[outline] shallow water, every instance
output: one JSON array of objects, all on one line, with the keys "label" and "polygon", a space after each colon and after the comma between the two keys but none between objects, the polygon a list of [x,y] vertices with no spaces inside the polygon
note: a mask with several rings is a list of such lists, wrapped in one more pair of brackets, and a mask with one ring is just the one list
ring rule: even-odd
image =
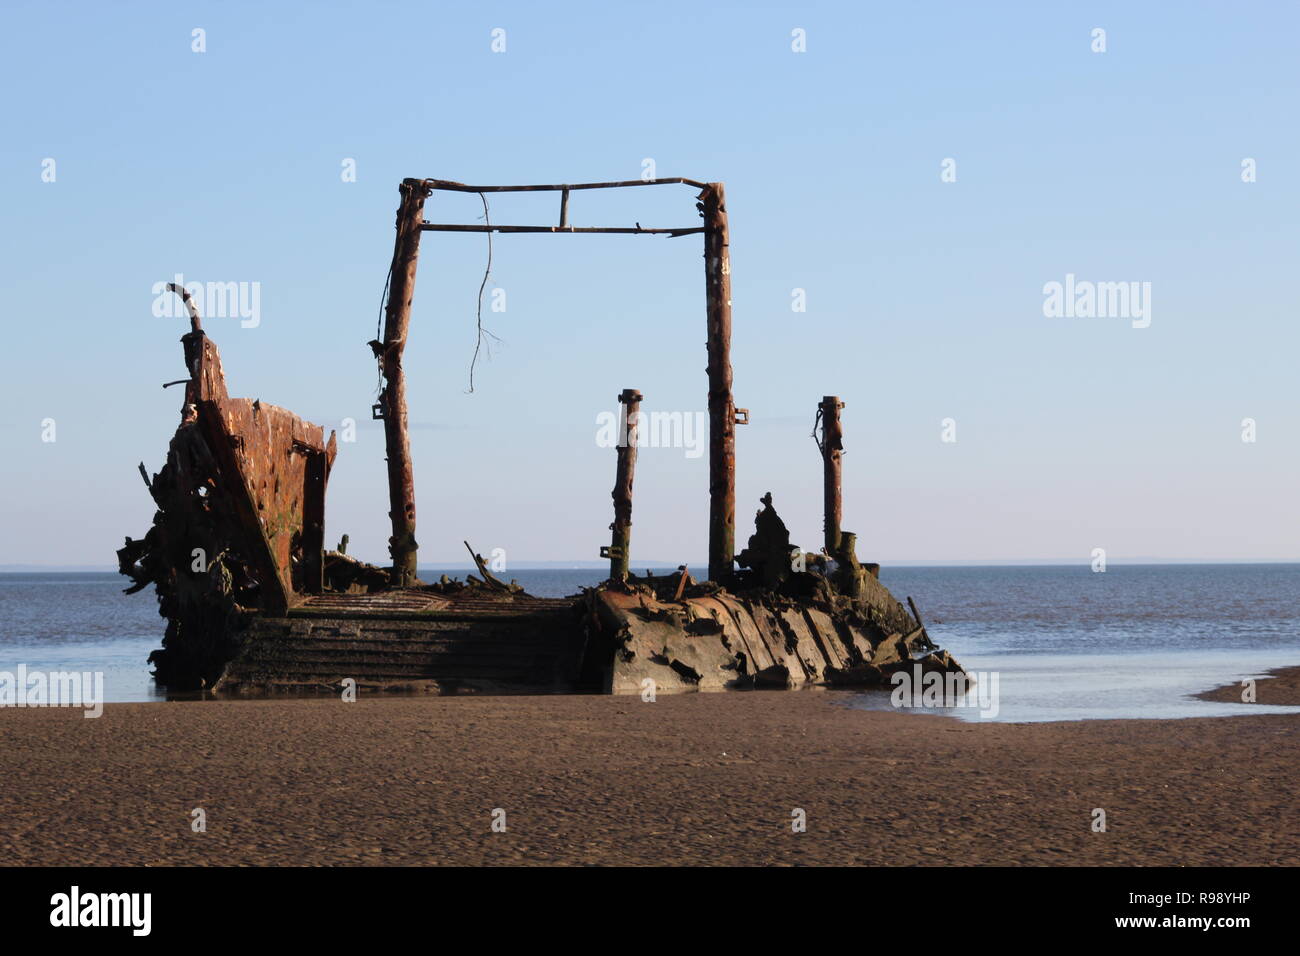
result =
[{"label": "shallow water", "polygon": [[[1112,565],[1105,573],[1093,573],[1088,566],[1037,567],[884,568],[881,579],[900,600],[913,596],[933,638],[956,656],[968,670],[998,673],[997,716],[983,718],[977,708],[938,710],[961,718],[1024,721],[1108,718],[1209,716],[1297,709],[1199,701],[1189,695],[1277,667],[1300,664],[1300,565]],[[103,671],[108,701],[161,700],[145,661],[165,630],[150,590],[129,596],[120,593],[125,580],[114,573],[0,573],[0,669]],[[563,596],[600,580],[600,570],[515,570],[508,574],[535,595]],[[892,709],[889,691],[853,695],[854,706]]]},{"label": "shallow water", "polygon": [[[881,579],[902,600],[912,595],[934,640],[951,651],[968,671],[998,673],[998,705],[994,717],[992,707],[943,708],[940,712],[968,720],[1033,721],[1120,718],[1172,718],[1300,711],[1296,708],[1201,701],[1191,695],[1280,667],[1300,664],[1300,564],[1110,566],[1106,572],[1093,573],[1089,566],[992,568],[899,568],[882,570]],[[893,709],[888,691],[862,694],[855,704],[873,709]]]}]

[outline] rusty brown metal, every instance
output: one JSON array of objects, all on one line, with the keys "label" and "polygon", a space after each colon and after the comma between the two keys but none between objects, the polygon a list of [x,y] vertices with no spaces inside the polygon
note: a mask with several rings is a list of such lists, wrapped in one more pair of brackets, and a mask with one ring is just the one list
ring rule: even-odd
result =
[{"label": "rusty brown metal", "polygon": [[689,569],[687,565],[683,565],[679,567],[678,582],[674,591],[673,600],[677,601],[681,599],[689,576]]},{"label": "rusty brown metal", "polygon": [[918,628],[924,630],[925,626],[919,613],[919,611],[912,597],[909,595],[906,599],[909,607],[916,622]]},{"label": "rusty brown metal", "polygon": [[476,186],[450,181],[431,179],[419,180],[430,190],[480,193],[503,193],[557,191],[561,193],[560,220],[558,226],[478,224],[421,223],[421,230],[449,232],[576,234],[627,234],[664,235],[675,237],[702,233],[706,228],[697,226],[664,228],[642,227],[639,223],[632,227],[575,227],[569,223],[569,200],[571,190],[607,189],[672,184],[683,184],[705,189],[706,184],[683,178],[659,179],[569,184]]},{"label": "rusty brown metal", "polygon": [[[371,344],[385,382],[374,416],[385,421],[392,528],[390,571],[347,557],[345,534],[336,553],[324,550],[325,491],[337,448],[335,436],[282,408],[229,396],[218,350],[203,332],[196,302],[182,289],[192,331],[182,338],[188,375],[181,421],[158,475],[139,469],[158,510],[144,540],[127,539],[117,558],[133,593],[153,582],[167,627],[162,647],[149,656],[159,682],[170,688],[336,687],[346,675],[373,687],[417,683],[441,689],[512,686],[572,690],[604,680],[605,689],[638,689],[648,676],[674,687],[787,686],[803,681],[879,684],[893,665],[912,667],[914,649],[932,647],[914,600],[909,614],[878,581],[878,566],[857,561],[854,534],[842,529],[842,401],[825,395],[818,410],[825,479],[826,579],[817,583],[791,570],[789,532],[765,495],[748,548],[735,556],[735,427],[749,420],[732,395],[729,235],[724,186],[683,180],[520,187],[478,187],[409,178],[402,183],[383,334]],[[481,576],[420,586],[416,578],[415,504],[402,357],[409,330],[420,233],[436,229],[705,234],[710,432],[709,577],[726,588],[696,587],[685,564],[675,576],[629,575],[633,493],[642,393],[625,388],[609,546],[610,583],[571,599],[537,599],[495,577],[481,555],[465,544]],[[656,184],[694,184],[703,227],[677,230],[570,227],[569,190]],[[424,201],[436,187],[468,192],[561,191],[558,227],[440,226],[423,222]],[[946,672],[962,670],[946,653],[925,665]]]},{"label": "rusty brown metal", "polygon": [[[202,400],[199,404],[199,423],[209,441],[240,519],[240,535],[258,567],[258,578],[265,595],[261,603],[266,609],[282,609],[297,602],[302,587],[295,584],[295,555],[311,561],[310,547],[321,548],[327,453],[322,442],[322,430],[285,409],[251,400],[228,398],[218,402]],[[321,528],[316,533],[307,525],[311,512],[307,498],[309,493],[318,499]],[[321,465],[314,473],[310,464],[319,457]]]},{"label": "rusty brown metal", "polygon": [[[728,222],[724,185],[679,178],[594,183],[482,186],[435,179],[405,180],[403,187],[476,193],[555,191],[562,194],[559,226],[431,223],[415,219],[418,230],[474,233],[511,232],[547,234],[583,233],[688,235],[703,232],[705,240],[706,295],[707,299],[708,401],[710,420],[710,473],[709,578],[725,585],[734,578],[735,532],[735,426],[748,422],[748,410],[736,408],[732,391],[733,375],[730,357],[731,329],[731,289]],[[575,227],[569,224],[569,199],[571,191],[658,185],[683,183],[700,189],[697,204],[704,222],[700,227],[663,228],[629,227]],[[610,557],[619,546],[616,542],[602,550]],[[395,290],[399,272],[395,255],[393,279]],[[394,539],[400,538],[394,511]],[[394,457],[390,452],[390,475]],[[404,220],[399,213],[399,230]]]},{"label": "rusty brown metal", "polygon": [[301,590],[308,594],[321,594],[324,584],[324,549],[325,495],[329,471],[336,453],[337,444],[335,435],[332,431],[328,445],[322,449],[304,446],[303,453],[306,457],[304,479],[301,544],[302,549],[301,572]]},{"label": "rusty brown metal", "polygon": [[732,308],[728,221],[723,183],[709,183],[699,195],[705,226],[705,265],[706,273],[708,376],[709,381],[708,402],[710,421],[710,464],[709,579],[726,584],[732,578],[735,549],[735,441],[736,412],[732,390],[733,378],[730,357]]},{"label": "rusty brown metal", "polygon": [[424,203],[430,190],[421,180],[405,179],[400,186],[401,200],[397,213],[395,245],[382,343],[374,344],[380,360],[385,386],[380,402],[385,430],[392,535],[388,541],[393,565],[393,584],[406,587],[417,580],[416,510],[413,473],[408,430],[408,418],[402,357],[408,333],[415,282]]},{"label": "rusty brown metal", "polygon": [[186,302],[192,330],[181,338],[188,371],[181,424],[169,455],[168,478],[150,480],[142,465],[140,470],[161,510],[157,519],[167,531],[156,541],[179,535],[182,554],[197,547],[206,557],[196,565],[185,562],[190,573],[204,575],[208,566],[242,566],[234,573],[250,585],[248,591],[262,610],[279,612],[300,602],[302,594],[320,589],[319,576],[323,560],[324,490],[336,450],[334,435],[326,445],[323,429],[278,406],[229,396],[218,345],[204,333],[195,303],[182,288],[171,286]]},{"label": "rusty brown metal", "polygon": [[617,450],[616,480],[612,493],[614,505],[614,520],[611,524],[611,544],[605,551],[610,560],[610,581],[626,581],[629,572],[634,473],[639,441],[640,406],[643,396],[639,390],[629,388],[622,391],[617,400],[623,405],[621,437]]},{"label": "rusty brown metal", "polygon": [[463,541],[482,577],[482,583],[491,589],[509,592],[520,591],[519,587],[513,584],[507,584],[494,576],[490,570],[488,565],[481,555],[474,550],[468,541]]},{"label": "rusty brown metal", "polygon": [[[558,226],[520,225],[499,225],[423,223],[420,228],[425,231],[485,233],[597,234],[667,235],[673,237],[703,233],[705,229],[701,227],[658,228],[642,227],[575,227],[563,223]],[[562,213],[567,223],[567,207]]]},{"label": "rusty brown metal", "polygon": [[[257,494],[271,468],[269,449],[249,448],[248,435],[262,436],[263,432],[253,421],[255,414],[260,418],[261,408],[248,399],[231,399],[226,389],[224,374],[216,345],[199,330],[183,337],[187,361],[194,374],[186,390],[187,406],[195,408],[196,420],[218,465],[238,526],[225,530],[239,541],[248,555],[260,585],[259,605],[266,610],[282,610],[291,605],[293,592],[287,551],[281,562],[274,526],[265,521],[268,501],[259,499]],[[271,516],[277,513],[276,503],[271,503]]]},{"label": "rusty brown metal", "polygon": [[407,180],[414,182],[422,182],[426,187],[436,190],[478,193],[551,191],[561,191],[637,187],[674,184],[683,184],[700,188],[707,188],[712,185],[682,177],[673,177],[619,181],[567,184],[523,185],[472,185],[439,179]]},{"label": "rusty brown metal", "polygon": [[819,413],[822,427],[821,448],[824,470],[824,546],[827,554],[834,557],[840,553],[842,520],[842,465],[843,437],[840,411],[845,405],[835,396],[825,396],[819,406]]}]

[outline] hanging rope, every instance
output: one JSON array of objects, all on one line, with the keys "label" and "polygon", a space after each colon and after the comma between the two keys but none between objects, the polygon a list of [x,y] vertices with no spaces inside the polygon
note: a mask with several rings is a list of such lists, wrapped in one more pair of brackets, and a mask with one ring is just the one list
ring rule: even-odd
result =
[{"label": "hanging rope", "polygon": [[381,342],[381,327],[387,303],[392,274],[392,266],[391,262],[382,291],[377,321],[375,338],[371,344],[376,357],[377,371],[376,398],[383,392],[383,370],[382,349],[374,346]]},{"label": "hanging rope", "polygon": [[817,411],[811,436],[818,447],[823,456],[825,455],[824,440],[818,436],[818,428],[822,421],[823,413],[820,405]]},{"label": "hanging rope", "polygon": [[[474,393],[474,371],[480,351],[483,346],[485,335],[499,342],[500,338],[482,325],[482,315],[483,295],[490,276],[493,254],[493,244],[492,233],[489,227],[486,233],[487,237],[487,262],[483,278],[478,295],[477,310],[477,334],[476,345],[469,372],[469,384],[468,393]],[[488,205],[484,194],[480,191],[479,195],[483,205],[484,213],[483,218],[486,225],[490,227],[490,222]],[[490,357],[490,345],[487,357]]]}]

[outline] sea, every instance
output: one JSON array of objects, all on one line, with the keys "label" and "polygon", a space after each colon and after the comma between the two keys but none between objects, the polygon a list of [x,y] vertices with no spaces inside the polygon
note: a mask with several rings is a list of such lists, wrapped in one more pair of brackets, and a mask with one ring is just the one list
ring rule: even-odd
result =
[{"label": "sea", "polygon": [[[1196,699],[1195,694],[1222,685],[1260,677],[1272,668],[1300,665],[1300,564],[1226,564],[1112,565],[1100,573],[1088,566],[884,567],[880,579],[901,601],[912,596],[934,642],[947,649],[997,697],[981,706],[975,693],[959,707],[913,708],[918,715],[942,714],[964,720],[1028,721],[1224,716],[1300,710],[1257,703],[1218,703]],[[151,589],[125,596],[125,578],[110,572],[0,572],[0,671],[102,671],[107,702],[167,702],[166,692],[153,683],[147,659],[165,630]],[[534,595],[560,598],[601,580],[601,569],[512,570],[507,574]],[[894,710],[897,694],[886,689],[863,693],[838,692],[850,706]],[[425,580],[472,571],[421,571]]]}]

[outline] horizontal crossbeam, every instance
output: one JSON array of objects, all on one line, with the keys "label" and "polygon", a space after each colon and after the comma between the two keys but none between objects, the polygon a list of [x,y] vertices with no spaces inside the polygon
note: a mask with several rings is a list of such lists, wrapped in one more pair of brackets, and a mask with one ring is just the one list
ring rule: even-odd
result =
[{"label": "horizontal crossbeam", "polygon": [[416,180],[431,189],[438,190],[477,193],[500,192],[562,191],[577,190],[633,187],[670,184],[683,184],[702,189],[707,188],[708,184],[685,178],[669,178],[593,183],[534,185],[511,185],[479,186],[435,179]]},{"label": "horizontal crossbeam", "polygon": [[672,237],[703,233],[705,227],[675,228],[610,227],[588,227],[524,225],[448,224],[423,222],[420,227],[423,231],[467,232],[585,234],[632,234],[665,235]]}]

